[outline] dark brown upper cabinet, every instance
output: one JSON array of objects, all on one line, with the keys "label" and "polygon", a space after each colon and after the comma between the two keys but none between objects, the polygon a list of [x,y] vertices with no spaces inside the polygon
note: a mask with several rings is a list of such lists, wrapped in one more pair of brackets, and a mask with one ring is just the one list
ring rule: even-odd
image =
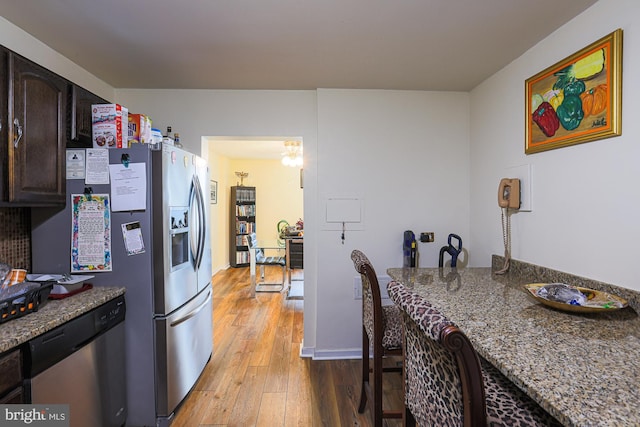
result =
[{"label": "dark brown upper cabinet", "polygon": [[7,194],[8,196],[8,151],[7,147],[8,135],[8,107],[9,95],[8,91],[9,87],[8,78],[9,74],[8,65],[8,59],[9,51],[0,46],[0,204]]},{"label": "dark brown upper cabinet", "polygon": [[2,89],[0,89],[0,122],[2,126],[0,149],[1,168],[0,205],[14,206],[64,205],[66,200],[65,191],[65,149],[67,138],[67,115],[69,82],[61,77],[30,61],[4,48],[0,54],[0,77]]},{"label": "dark brown upper cabinet", "polygon": [[102,98],[77,85],[72,85],[70,93],[70,101],[71,111],[69,125],[69,132],[67,144],[67,148],[93,148],[92,137],[92,113],[91,108],[92,104],[101,104],[109,102]]}]

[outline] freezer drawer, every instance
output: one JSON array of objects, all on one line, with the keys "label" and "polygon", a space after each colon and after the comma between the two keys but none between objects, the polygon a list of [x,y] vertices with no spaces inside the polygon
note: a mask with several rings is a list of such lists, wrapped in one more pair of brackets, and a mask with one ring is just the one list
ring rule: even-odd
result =
[{"label": "freezer drawer", "polygon": [[212,292],[210,284],[193,299],[180,309],[168,316],[156,319],[155,325],[156,329],[157,361],[156,367],[158,384],[157,393],[157,414],[159,418],[169,417],[192,388],[202,372],[212,353],[213,345],[212,316]]}]

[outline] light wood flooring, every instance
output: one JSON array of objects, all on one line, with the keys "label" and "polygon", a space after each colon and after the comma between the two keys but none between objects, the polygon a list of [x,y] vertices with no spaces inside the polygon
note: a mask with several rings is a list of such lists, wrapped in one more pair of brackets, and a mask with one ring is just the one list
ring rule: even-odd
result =
[{"label": "light wood flooring", "polygon": [[[213,276],[214,308],[214,352],[201,377],[176,413],[172,427],[211,426],[294,426],[307,427],[372,426],[369,402],[365,414],[358,414],[357,409],[360,390],[360,360],[315,361],[299,356],[303,334],[303,300],[286,300],[284,293],[258,293],[254,299],[250,297],[248,268],[230,268]],[[402,405],[401,391],[402,381],[400,374],[385,374],[384,409],[400,409]],[[387,427],[401,426],[401,420],[388,419],[383,423]],[[278,275],[277,268],[267,272],[267,280]]]}]

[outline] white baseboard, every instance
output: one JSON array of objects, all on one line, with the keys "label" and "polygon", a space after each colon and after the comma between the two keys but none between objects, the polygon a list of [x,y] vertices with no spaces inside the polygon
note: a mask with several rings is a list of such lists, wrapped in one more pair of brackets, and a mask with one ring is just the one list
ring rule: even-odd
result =
[{"label": "white baseboard", "polygon": [[353,349],[331,350],[317,350],[314,348],[308,347],[304,347],[304,344],[301,346],[300,357],[309,357],[313,360],[331,360],[354,359],[361,359],[362,355],[362,349]]}]

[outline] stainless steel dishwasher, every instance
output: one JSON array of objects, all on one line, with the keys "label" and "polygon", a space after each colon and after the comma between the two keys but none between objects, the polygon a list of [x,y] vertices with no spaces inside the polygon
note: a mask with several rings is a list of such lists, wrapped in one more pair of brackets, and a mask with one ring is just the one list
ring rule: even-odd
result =
[{"label": "stainless steel dishwasher", "polygon": [[93,426],[116,427],[125,425],[127,413],[126,400],[124,330],[124,322],[126,308],[124,296],[120,296],[30,341],[25,351],[25,386],[28,403],[39,404],[69,404],[70,425],[80,427]]}]

